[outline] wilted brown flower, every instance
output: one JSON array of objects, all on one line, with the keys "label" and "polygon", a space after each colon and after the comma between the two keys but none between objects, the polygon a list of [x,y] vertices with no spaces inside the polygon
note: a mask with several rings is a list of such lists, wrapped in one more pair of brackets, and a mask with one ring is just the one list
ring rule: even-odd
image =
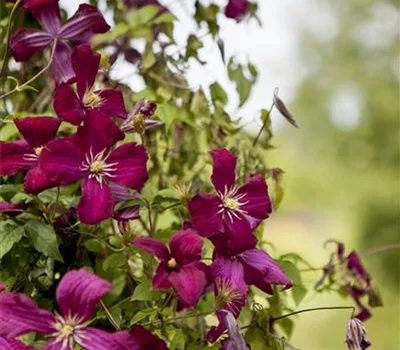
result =
[{"label": "wilted brown flower", "polygon": [[357,318],[351,318],[348,322],[346,328],[346,337],[345,341],[349,350],[363,350],[368,348],[372,344],[369,340],[367,335],[366,330],[362,322]]}]

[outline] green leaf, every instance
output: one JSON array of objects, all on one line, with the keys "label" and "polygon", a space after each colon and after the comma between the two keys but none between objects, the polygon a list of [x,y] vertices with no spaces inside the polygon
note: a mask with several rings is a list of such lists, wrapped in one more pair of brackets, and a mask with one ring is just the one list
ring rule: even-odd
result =
[{"label": "green leaf", "polygon": [[134,9],[128,12],[126,16],[126,20],[129,25],[132,29],[140,27],[148,23],[153,19],[156,17],[160,10],[158,6],[152,5],[148,6],[146,6],[139,9]]},{"label": "green leaf", "polygon": [[171,12],[167,12],[162,14],[161,15],[156,17],[152,22],[152,24],[170,23],[174,22],[176,18]]},{"label": "green leaf", "polygon": [[252,348],[259,350],[268,350],[267,344],[266,341],[265,336],[261,330],[257,327],[251,326],[247,331],[244,337],[247,344],[250,344]]},{"label": "green leaf", "polygon": [[255,82],[257,77],[257,73],[254,69],[254,65],[252,68],[252,72],[250,72],[251,77],[246,77],[242,64],[236,64],[232,58],[231,58],[228,64],[228,75],[230,79],[236,84],[236,89],[239,95],[239,99],[240,101],[239,106],[242,106],[246,102],[250,95],[251,90]]},{"label": "green leaf", "polygon": [[131,320],[131,324],[133,325],[143,320],[148,317],[154,316],[157,312],[158,311],[153,308],[147,308],[149,309],[144,309],[136,313],[134,317]]},{"label": "green leaf", "polygon": [[185,350],[185,335],[182,329],[175,329],[175,333],[172,339],[172,341],[170,347],[171,350],[177,349],[180,350]]},{"label": "green leaf", "polygon": [[210,85],[210,92],[212,100],[214,104],[218,101],[222,103],[224,106],[226,105],[228,101],[228,97],[227,94],[224,89],[223,89],[219,83],[216,82]]},{"label": "green leaf", "polygon": [[132,300],[145,301],[151,300],[151,296],[152,286],[151,281],[146,279],[135,288],[132,298]]},{"label": "green leaf", "polygon": [[8,220],[0,222],[0,259],[12,248],[15,243],[19,242],[23,235],[24,231],[23,227],[18,225],[11,220]]},{"label": "green leaf", "polygon": [[90,239],[89,239],[83,243],[83,244],[87,250],[98,253],[104,250],[105,249],[105,245],[98,240],[94,238]]},{"label": "green leaf", "polygon": [[122,267],[126,264],[126,260],[127,260],[124,254],[122,253],[112,253],[104,260],[103,265],[103,269],[106,271],[110,269],[121,267]]},{"label": "green leaf", "polygon": [[297,306],[302,300],[303,300],[307,292],[307,289],[303,283],[301,277],[300,273],[298,269],[294,264],[286,260],[279,263],[289,278],[293,281],[292,294],[294,300]]},{"label": "green leaf", "polygon": [[56,234],[52,226],[37,220],[31,220],[26,223],[24,227],[26,235],[35,249],[45,255],[58,261],[63,262],[63,259],[58,249],[58,245],[57,238]]}]

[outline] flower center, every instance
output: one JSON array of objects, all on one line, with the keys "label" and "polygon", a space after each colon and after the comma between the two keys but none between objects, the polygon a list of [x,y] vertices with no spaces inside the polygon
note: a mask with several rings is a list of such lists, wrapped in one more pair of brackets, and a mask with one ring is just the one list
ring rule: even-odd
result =
[{"label": "flower center", "polygon": [[218,213],[228,217],[232,222],[234,218],[239,218],[239,214],[245,215],[247,212],[241,208],[249,202],[243,200],[246,195],[245,193],[237,193],[239,187],[235,186],[229,189],[226,186],[224,193],[218,192],[218,196],[219,196],[221,200],[221,204],[219,206],[220,209]]},{"label": "flower center", "polygon": [[223,200],[223,206],[228,209],[235,210],[239,209],[240,208],[240,204],[237,200],[228,197]]},{"label": "flower center", "polygon": [[240,310],[240,305],[243,303],[242,299],[243,299],[242,295],[239,290],[237,290],[231,281],[220,278],[215,279],[216,293],[216,303],[218,309],[225,308],[229,308],[235,312]]},{"label": "flower center", "polygon": [[176,269],[177,265],[177,263],[175,259],[176,258],[172,258],[168,261],[167,265],[169,269]]},{"label": "flower center", "polygon": [[93,91],[93,88],[85,92],[83,99],[83,103],[86,108],[94,108],[99,107],[103,104],[104,100],[97,94]]},{"label": "flower center", "polygon": [[143,134],[145,131],[145,125],[143,116],[141,113],[137,113],[132,119],[131,123],[134,130],[140,134]]},{"label": "flower center", "polygon": [[37,156],[40,156],[41,153],[44,147],[45,146],[41,146],[34,148],[34,151]]},{"label": "flower center", "polygon": [[101,173],[101,172],[104,168],[106,164],[102,161],[98,160],[99,161],[95,161],[91,164],[90,165],[90,169],[91,173],[97,174]]},{"label": "flower center", "polygon": [[55,317],[57,321],[52,325],[55,331],[52,335],[54,340],[53,344],[61,343],[61,349],[73,349],[75,342],[80,344],[83,338],[82,330],[87,327],[88,323],[82,323],[82,319],[77,315],[64,317],[56,313]]},{"label": "flower center", "polygon": [[88,178],[94,178],[102,185],[103,181],[108,178],[111,178],[115,176],[113,173],[116,169],[117,162],[113,163],[108,163],[106,162],[109,155],[105,155],[106,149],[94,155],[91,147],[90,152],[86,156],[80,167],[80,170],[85,171],[89,171]]},{"label": "flower center", "polygon": [[67,324],[65,325],[64,325],[60,331],[60,335],[64,336],[62,337],[67,337],[73,334],[74,330],[72,326]]}]

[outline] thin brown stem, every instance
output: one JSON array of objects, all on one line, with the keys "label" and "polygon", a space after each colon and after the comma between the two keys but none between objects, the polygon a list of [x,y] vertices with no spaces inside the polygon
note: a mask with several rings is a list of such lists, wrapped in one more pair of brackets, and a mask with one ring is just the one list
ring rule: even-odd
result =
[{"label": "thin brown stem", "polygon": [[113,325],[116,329],[116,330],[120,331],[121,329],[117,322],[115,320],[110,312],[102,300],[100,300],[100,303],[106,314],[109,320]]},{"label": "thin brown stem", "polygon": [[[252,146],[255,147],[265,128],[268,120],[267,118],[264,122],[255,139]],[[268,115],[270,115],[275,104],[275,103],[274,99],[269,110],[268,111]]]},{"label": "thin brown stem", "polygon": [[46,66],[35,75],[21,85],[17,85],[15,88],[10,91],[5,93],[2,95],[0,95],[0,99],[2,99],[10,95],[15,92],[20,91],[31,83],[44,73],[51,65],[53,60],[56,47],[57,43],[57,39],[55,39],[53,43],[53,44],[49,60]]},{"label": "thin brown stem", "polygon": [[374,255],[374,254],[392,250],[399,249],[400,249],[400,243],[392,243],[394,244],[390,244],[374,248],[368,250],[363,252],[362,253],[361,255],[365,256]]},{"label": "thin brown stem", "polygon": [[271,319],[271,322],[274,322],[281,319],[292,316],[298,314],[308,312],[324,310],[333,310],[348,309],[352,309],[353,311],[352,315],[353,315],[355,311],[355,307],[353,306],[333,306],[331,307],[319,307],[306,309],[300,310],[293,312],[274,318]]}]

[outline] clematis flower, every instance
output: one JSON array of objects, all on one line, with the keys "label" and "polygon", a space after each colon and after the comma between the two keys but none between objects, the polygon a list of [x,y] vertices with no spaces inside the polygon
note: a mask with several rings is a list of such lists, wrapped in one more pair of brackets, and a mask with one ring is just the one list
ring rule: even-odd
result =
[{"label": "clematis flower", "polygon": [[129,113],[127,119],[122,123],[121,129],[125,132],[136,132],[143,135],[146,130],[158,127],[164,124],[162,121],[151,119],[155,112],[157,107],[157,105],[144,99],[139,99],[133,108]]},{"label": "clematis flower", "polygon": [[166,343],[161,339],[159,338],[143,327],[139,325],[134,325],[129,332],[135,339],[139,344],[140,346],[140,350],[144,350],[148,349],[155,350],[168,350]]},{"label": "clematis flower", "polygon": [[247,0],[230,0],[225,8],[225,13],[226,17],[230,18],[235,19],[239,21],[244,17],[246,16],[249,10],[249,1]]},{"label": "clematis flower", "polygon": [[204,293],[208,283],[208,266],[201,262],[202,248],[203,244],[201,239],[191,228],[174,233],[167,245],[158,240],[148,237],[138,237],[133,240],[131,244],[135,247],[146,251],[156,256],[161,261],[153,278],[153,287],[156,289],[167,289],[172,287],[175,291],[183,307],[195,307],[200,297]]},{"label": "clematis flower", "polygon": [[343,291],[352,297],[354,301],[360,309],[359,313],[355,317],[363,322],[372,316],[370,310],[366,307],[362,301],[362,297],[368,297],[368,304],[372,307],[378,307],[383,305],[378,289],[373,283],[372,278],[362,263],[358,254],[354,251],[350,252],[346,257],[345,252],[345,247],[343,243],[335,240],[328,240],[327,243],[333,243],[337,244],[337,249],[336,254],[332,254],[329,262],[324,268],[324,274],[314,287],[317,288],[323,284],[328,277],[332,277],[336,273],[340,274],[337,280]]},{"label": "clematis flower", "polygon": [[59,118],[75,125],[80,125],[85,119],[88,111],[92,110],[96,110],[110,117],[126,118],[126,112],[121,91],[114,89],[95,90],[94,85],[100,62],[100,54],[93,52],[88,44],[84,44],[75,48],[71,56],[72,67],[76,77],[77,87],[77,95],[68,83],[61,83],[56,89],[54,97],[54,108]]},{"label": "clematis flower", "polygon": [[28,61],[34,53],[42,50],[56,41],[56,45],[52,65],[52,72],[57,84],[64,82],[69,82],[75,79],[70,60],[73,46],[89,41],[93,34],[102,33],[107,31],[111,28],[105,21],[102,15],[95,7],[85,4],[81,4],[75,14],[63,25],[61,26],[58,0],[25,0],[23,6],[28,9],[31,9],[33,15],[41,25],[44,30],[28,29],[18,29],[12,36],[10,42],[10,49],[16,61]]},{"label": "clematis flower", "polygon": [[52,187],[57,186],[57,183],[49,179],[38,165],[38,162],[42,151],[46,144],[55,138],[58,129],[61,122],[60,119],[49,117],[26,117],[28,118],[15,119],[14,122],[24,139],[12,142],[0,142],[0,175],[12,176],[22,171],[28,170],[25,177],[24,188],[25,192],[35,194]]},{"label": "clematis flower", "polygon": [[122,139],[124,135],[110,118],[95,110],[89,110],[85,124],[79,128],[76,134],[69,138],[55,140],[49,143],[42,153],[40,160],[40,165],[46,175],[54,181],[61,185],[68,185],[82,179],[82,195],[77,207],[77,211],[80,221],[87,224],[94,224],[110,218],[113,213],[114,203],[109,185],[109,180],[137,190],[141,189],[148,178],[146,164],[148,158],[144,147],[132,142],[124,144],[111,151],[111,147],[118,141]]},{"label": "clematis flower", "polygon": [[216,314],[219,321],[218,326],[211,327],[207,335],[208,342],[215,342],[227,328],[226,317],[225,318],[227,312],[231,313],[235,319],[238,317],[241,310],[247,301],[247,294],[248,288],[245,282],[243,265],[235,260],[228,260],[221,258],[216,258],[211,265],[211,273],[214,283],[214,292],[216,296],[217,308]]},{"label": "clematis flower", "polygon": [[[113,199],[116,203],[129,200],[134,199],[140,198],[140,194],[136,192],[137,193],[131,193],[129,188],[126,186],[112,182],[110,182],[109,185],[112,195]],[[129,206],[121,208],[118,210],[114,210],[113,218],[121,222],[138,219],[141,217],[139,213],[140,209],[140,205],[132,205],[134,206]]]},{"label": "clematis flower", "polygon": [[243,185],[239,187],[235,183],[236,156],[224,149],[210,151],[213,162],[213,171],[211,180],[216,190],[217,195],[212,194],[200,193],[193,197],[189,203],[189,209],[194,229],[198,231],[202,236],[210,237],[221,232],[230,233],[225,236],[227,243],[227,248],[236,253],[252,248],[256,245],[257,239],[251,232],[260,222],[268,217],[272,210],[271,202],[268,193],[267,185],[265,180],[262,176],[258,175],[252,177]]},{"label": "clematis flower", "polygon": [[[130,335],[125,332],[114,335],[105,331],[89,326],[90,320],[96,311],[96,305],[105,294],[111,291],[112,284],[83,269],[70,271],[64,275],[56,290],[56,298],[59,308],[59,313],[53,314],[46,310],[38,308],[31,298],[25,295],[6,292],[0,294],[0,318],[8,322],[2,322],[2,334],[8,338],[14,338],[32,332],[51,336],[44,348],[50,350],[73,350],[75,343],[88,350],[101,350],[105,349],[122,350],[128,349],[121,342],[121,337],[126,338]],[[129,349],[138,350],[138,345]]]}]

